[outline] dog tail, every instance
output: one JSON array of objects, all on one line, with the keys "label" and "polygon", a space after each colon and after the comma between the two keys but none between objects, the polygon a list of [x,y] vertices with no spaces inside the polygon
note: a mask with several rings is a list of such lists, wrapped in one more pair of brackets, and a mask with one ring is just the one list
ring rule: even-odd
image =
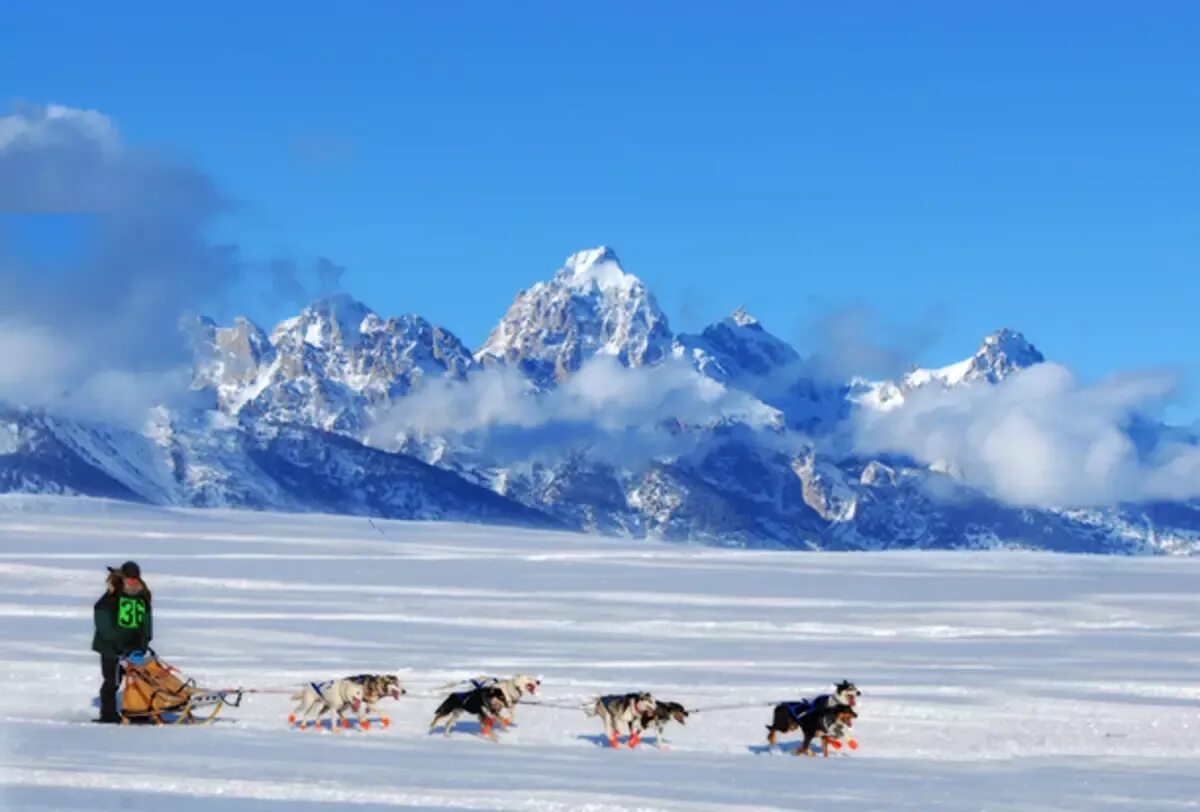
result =
[{"label": "dog tail", "polygon": [[587,717],[597,717],[600,713],[600,704],[598,699],[584,703],[581,707]]}]

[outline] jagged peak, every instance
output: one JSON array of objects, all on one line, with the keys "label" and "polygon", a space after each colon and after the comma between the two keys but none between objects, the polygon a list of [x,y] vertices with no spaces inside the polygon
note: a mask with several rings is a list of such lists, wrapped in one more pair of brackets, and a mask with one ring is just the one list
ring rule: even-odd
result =
[{"label": "jagged peak", "polygon": [[749,327],[762,329],[759,320],[751,314],[743,306],[739,306],[725,319],[738,327]]},{"label": "jagged peak", "polygon": [[998,383],[1017,371],[1044,362],[1045,358],[1020,332],[1007,328],[1002,328],[984,337],[975,354],[959,362],[937,369],[914,368],[904,376],[901,385],[903,389],[913,389],[935,381],[950,387],[981,381]]},{"label": "jagged peak", "polygon": [[333,343],[351,343],[356,340],[368,318],[377,315],[370,308],[346,293],[338,293],[320,297],[308,305],[296,316],[285,320],[276,325],[271,336],[272,343],[277,343],[289,334],[297,333],[301,342],[316,347],[325,347]]},{"label": "jagged peak", "polygon": [[614,249],[605,245],[600,245],[594,248],[582,250],[574,253],[568,257],[565,266],[570,268],[589,265],[604,261],[620,264],[619,259]]},{"label": "jagged peak", "polygon": [[568,257],[563,267],[555,276],[555,280],[576,289],[588,291],[595,289],[627,293],[642,284],[638,278],[624,271],[616,254],[610,247],[600,246],[595,248],[577,252]]},{"label": "jagged peak", "polygon": [[414,328],[419,329],[433,328],[433,325],[428,320],[416,313],[407,313],[385,318],[372,311],[364,319],[361,326],[362,332],[384,332],[407,331]]},{"label": "jagged peak", "polygon": [[1021,353],[1027,353],[1041,357],[1041,353],[1036,348],[1021,332],[1007,327],[1003,327],[984,337],[976,354],[984,353],[993,348],[1008,351],[1016,350]]},{"label": "jagged peak", "polygon": [[1002,328],[985,337],[971,362],[975,374],[996,382],[1015,371],[1039,364],[1045,361],[1043,354],[1018,331],[1007,328]]},{"label": "jagged peak", "polygon": [[623,271],[613,249],[603,246],[572,254],[550,281],[542,281],[521,292],[476,354],[477,361],[492,358],[519,365],[526,375],[544,385],[578,369],[587,358],[597,354],[616,356],[624,366],[641,366],[660,362],[670,351],[673,336],[666,317],[652,294],[637,277]]}]

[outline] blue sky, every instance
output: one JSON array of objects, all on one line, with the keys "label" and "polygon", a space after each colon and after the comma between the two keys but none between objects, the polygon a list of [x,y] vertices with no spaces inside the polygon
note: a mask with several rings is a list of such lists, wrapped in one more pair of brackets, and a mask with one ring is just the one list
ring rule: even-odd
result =
[{"label": "blue sky", "polygon": [[[150,4],[42,3],[7,8],[0,29],[0,102],[56,103],[101,110],[117,121],[127,141],[163,149],[201,166],[238,204],[220,234],[259,256],[327,257],[347,267],[345,288],[384,314],[417,311],[477,346],[519,289],[550,274],[573,250],[605,243],[655,291],[677,329],[697,329],[742,304],[804,352],[819,317],[847,305],[871,308],[884,323],[933,333],[914,361],[936,365],[966,356],[991,329],[1010,325],[1087,378],[1126,369],[1174,365],[1190,376],[1188,399],[1172,413],[1189,421],[1200,414],[1197,308],[1200,294],[1200,7],[1194,3],[741,3],[208,4],[189,9]],[[284,312],[249,299],[246,310],[268,322]]]}]

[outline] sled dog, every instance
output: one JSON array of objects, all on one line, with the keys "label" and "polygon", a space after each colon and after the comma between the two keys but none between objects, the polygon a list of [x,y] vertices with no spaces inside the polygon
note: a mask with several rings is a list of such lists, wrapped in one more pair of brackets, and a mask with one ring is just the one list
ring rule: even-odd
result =
[{"label": "sled dog", "polygon": [[641,735],[644,730],[643,720],[646,715],[655,713],[656,703],[651,694],[643,692],[601,696],[585,707],[585,713],[590,717],[600,717],[603,723],[606,737],[613,748],[618,747],[618,739],[622,726],[629,732],[628,743],[630,748],[635,748],[640,743]]}]

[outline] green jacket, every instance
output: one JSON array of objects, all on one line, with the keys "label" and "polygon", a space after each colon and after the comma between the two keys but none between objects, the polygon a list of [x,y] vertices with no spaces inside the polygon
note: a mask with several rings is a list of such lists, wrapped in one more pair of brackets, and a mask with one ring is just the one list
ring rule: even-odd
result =
[{"label": "green jacket", "polygon": [[94,619],[95,631],[91,648],[104,656],[116,657],[147,647],[151,640],[153,631],[151,601],[147,593],[129,595],[119,592],[105,594],[94,604]]}]

